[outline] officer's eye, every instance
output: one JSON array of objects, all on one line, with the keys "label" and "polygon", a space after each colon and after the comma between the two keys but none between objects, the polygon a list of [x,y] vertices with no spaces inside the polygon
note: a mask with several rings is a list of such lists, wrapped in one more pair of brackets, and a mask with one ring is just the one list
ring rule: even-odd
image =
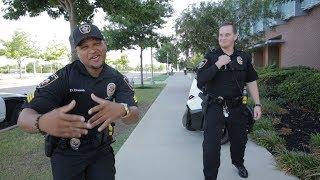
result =
[{"label": "officer's eye", "polygon": [[86,45],[82,46],[80,46],[80,49],[83,50],[87,49],[89,47]]},{"label": "officer's eye", "polygon": [[101,45],[101,42],[98,42],[94,43],[94,46],[97,46]]}]

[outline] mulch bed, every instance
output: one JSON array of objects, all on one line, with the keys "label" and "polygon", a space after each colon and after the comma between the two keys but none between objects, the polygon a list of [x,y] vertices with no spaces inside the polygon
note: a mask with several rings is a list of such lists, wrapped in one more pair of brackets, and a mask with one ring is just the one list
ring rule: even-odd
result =
[{"label": "mulch bed", "polygon": [[282,107],[282,108],[286,109],[287,113],[280,115],[280,123],[274,127],[279,131],[280,135],[286,142],[285,146],[287,150],[294,151],[299,151],[309,153],[311,152],[309,143],[311,134],[320,133],[320,113],[314,112],[287,104]]}]

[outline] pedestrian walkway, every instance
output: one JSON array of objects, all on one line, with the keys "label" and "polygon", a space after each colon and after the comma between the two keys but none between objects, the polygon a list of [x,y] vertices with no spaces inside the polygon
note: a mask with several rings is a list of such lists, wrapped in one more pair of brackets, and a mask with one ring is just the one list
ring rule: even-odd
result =
[{"label": "pedestrian walkway", "polygon": [[[116,155],[116,166],[117,170],[116,177],[117,180],[203,180],[202,167],[202,132],[190,132],[183,128],[181,121],[182,116],[184,112],[188,93],[191,83],[190,79],[181,73],[175,73],[175,75],[170,77],[166,86],[127,140]],[[249,180],[297,180],[297,178],[286,175],[277,169],[272,155],[265,149],[251,142],[248,142],[246,152],[245,164],[249,172]],[[222,146],[221,151],[221,163],[218,178],[220,180],[243,180],[238,175],[236,170],[231,164],[229,152],[229,145],[227,144]]]}]

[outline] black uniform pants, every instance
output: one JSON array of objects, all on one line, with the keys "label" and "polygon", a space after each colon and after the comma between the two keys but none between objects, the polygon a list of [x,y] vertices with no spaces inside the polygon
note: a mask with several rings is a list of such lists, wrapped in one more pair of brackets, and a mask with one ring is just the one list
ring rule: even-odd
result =
[{"label": "black uniform pants", "polygon": [[115,172],[116,172],[114,164],[115,162],[113,150],[111,146],[107,145],[108,146],[102,146],[93,151],[77,153],[72,154],[73,149],[66,153],[58,150],[54,152],[51,158],[52,173],[54,180],[115,180]]},{"label": "black uniform pants", "polygon": [[237,165],[242,165],[244,162],[244,154],[247,140],[246,125],[245,118],[243,114],[243,107],[242,105],[232,108],[229,107],[229,117],[225,118],[223,115],[222,106],[213,103],[209,105],[205,115],[204,116],[205,120],[204,129],[203,152],[203,169],[205,180],[216,180],[220,163],[220,152],[221,146],[222,128],[226,125],[229,134],[230,144],[230,150],[231,154],[232,164]]}]

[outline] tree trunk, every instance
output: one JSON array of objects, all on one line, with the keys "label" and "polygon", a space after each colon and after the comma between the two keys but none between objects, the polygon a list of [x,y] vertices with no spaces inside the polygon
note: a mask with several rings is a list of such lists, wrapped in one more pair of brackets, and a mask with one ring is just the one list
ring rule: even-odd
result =
[{"label": "tree trunk", "polygon": [[22,77],[22,73],[21,60],[18,60],[19,76],[20,80]]},{"label": "tree trunk", "polygon": [[[75,10],[75,0],[59,0],[59,2],[64,9],[68,12],[69,16],[70,34],[72,34],[73,30],[76,26],[76,19],[77,21]],[[73,40],[70,35],[69,40],[71,48],[71,61],[75,61],[77,58],[76,52],[75,51],[75,47],[73,43]]]},{"label": "tree trunk", "polygon": [[141,86],[143,87],[144,86],[143,81],[143,50],[141,46],[140,55],[140,67],[141,81]]},{"label": "tree trunk", "polygon": [[152,46],[151,49],[151,84],[154,84],[153,77],[153,69],[154,71],[153,66],[153,59]]},{"label": "tree trunk", "polygon": [[36,72],[36,61],[34,61],[33,64],[33,73],[35,76]]}]

